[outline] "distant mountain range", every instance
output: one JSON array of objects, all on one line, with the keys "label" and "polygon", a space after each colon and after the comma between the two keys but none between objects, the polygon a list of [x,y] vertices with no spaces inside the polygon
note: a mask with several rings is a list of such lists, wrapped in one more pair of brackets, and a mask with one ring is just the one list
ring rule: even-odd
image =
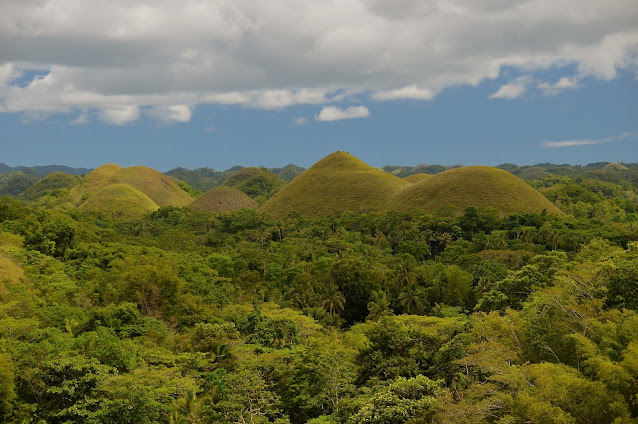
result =
[{"label": "distant mountain range", "polygon": [[0,163],[0,174],[7,174],[13,172],[21,172],[24,174],[42,176],[55,172],[63,172],[72,175],[78,175],[87,174],[93,169],[81,168],[75,168],[62,165],[55,165],[35,166],[31,167],[21,166],[13,167],[9,166],[4,163]]}]

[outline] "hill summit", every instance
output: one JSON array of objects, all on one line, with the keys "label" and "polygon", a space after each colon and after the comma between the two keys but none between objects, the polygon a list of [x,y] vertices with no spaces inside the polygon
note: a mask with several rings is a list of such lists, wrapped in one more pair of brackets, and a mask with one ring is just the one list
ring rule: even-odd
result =
[{"label": "hill summit", "polygon": [[203,194],[190,204],[191,208],[204,212],[217,213],[225,212],[247,208],[257,208],[258,203],[246,194],[235,187],[224,186],[220,186],[210,190]]},{"label": "hill summit", "polygon": [[184,207],[192,202],[192,197],[178,186],[171,178],[153,169],[142,166],[123,168],[115,164],[107,164],[97,168],[81,180],[80,184],[73,188],[70,193],[76,204],[79,205],[101,190],[113,184],[126,184],[138,190],[149,198],[160,207],[171,206]]},{"label": "hill summit", "polygon": [[504,170],[486,166],[469,166],[448,170],[410,185],[396,192],[390,202],[389,209],[399,211],[406,211],[412,209],[424,210],[428,212],[435,212],[445,206],[451,206],[462,210],[469,206],[484,207],[492,207],[503,213],[521,212],[526,213],[540,213],[544,210],[554,214],[563,214],[560,210],[546,198],[531,186],[519,178]]},{"label": "hill summit", "polygon": [[282,217],[293,211],[299,212],[303,217],[321,217],[332,213],[368,211],[379,211],[383,209],[393,193],[410,183],[384,171],[370,166],[346,152],[338,151],[322,159],[282,188],[270,199],[262,205],[261,210],[276,217]]}]

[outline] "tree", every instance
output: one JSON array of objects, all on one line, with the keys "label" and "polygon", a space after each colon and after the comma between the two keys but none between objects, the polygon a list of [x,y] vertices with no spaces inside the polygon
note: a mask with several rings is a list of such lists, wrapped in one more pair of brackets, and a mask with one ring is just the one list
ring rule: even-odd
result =
[{"label": "tree", "polygon": [[339,291],[337,286],[331,283],[324,294],[324,299],[321,304],[321,305],[332,317],[336,311],[337,313],[343,310],[345,306],[346,300],[342,293]]},{"label": "tree", "polygon": [[390,306],[390,302],[387,295],[386,291],[376,291],[372,292],[371,299],[367,306],[369,311],[368,319],[376,321],[385,316],[390,316],[395,315]]},{"label": "tree", "polygon": [[270,389],[268,385],[257,371],[244,370],[237,373],[229,374],[225,377],[225,396],[218,402],[207,401],[207,412],[202,413],[211,421],[225,424],[244,423],[258,424],[263,423],[269,423],[271,418],[280,417],[280,400]]},{"label": "tree", "polygon": [[425,290],[415,283],[412,283],[401,292],[398,297],[400,305],[401,305],[406,313],[411,314],[422,314],[428,305]]}]

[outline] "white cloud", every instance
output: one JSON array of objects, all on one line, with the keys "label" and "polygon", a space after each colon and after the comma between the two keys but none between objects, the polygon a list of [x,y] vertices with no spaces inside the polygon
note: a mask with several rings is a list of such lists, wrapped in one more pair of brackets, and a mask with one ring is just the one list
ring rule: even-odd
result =
[{"label": "white cloud", "polygon": [[122,125],[128,122],[134,121],[138,119],[139,115],[139,109],[137,106],[129,105],[121,105],[119,106],[111,107],[107,109],[102,110],[99,115],[100,119],[105,122],[110,124],[117,125]]},{"label": "white cloud", "polygon": [[318,121],[333,121],[346,119],[363,118],[368,117],[370,114],[368,108],[364,106],[353,106],[346,109],[341,109],[335,106],[327,106],[322,109],[318,115],[315,115],[315,119]]},{"label": "white cloud", "polygon": [[212,126],[212,125],[204,129],[204,132],[209,133],[210,133],[216,130],[215,126]]},{"label": "white cloud", "polygon": [[415,86],[407,86],[402,88],[377,92],[372,95],[373,99],[378,101],[397,100],[409,99],[416,100],[431,100],[436,95],[431,91],[426,89],[422,89]]},{"label": "white cloud", "polygon": [[577,139],[558,141],[544,141],[542,144],[543,147],[557,148],[599,144],[604,143],[633,138],[635,138],[635,134],[631,133],[623,133],[618,136],[599,139]]},{"label": "white cloud", "polygon": [[[109,117],[121,104],[137,108],[139,113],[128,113],[128,118],[140,116],[139,110],[169,109],[175,105],[188,105],[167,115],[172,121],[185,122],[194,108],[203,103],[230,104],[276,110],[299,104],[335,104],[351,93],[371,93],[374,100],[429,99],[446,87],[477,83],[500,76],[505,65],[529,74],[552,67],[561,71],[576,69],[569,75],[563,72],[564,82],[536,86],[549,94],[569,88],[568,81],[584,83],[586,76],[606,80],[616,78],[621,68],[638,74],[638,3],[634,0],[518,0],[460,0],[438,1],[400,0],[352,0],[336,2],[309,0],[274,0],[266,2],[250,0],[166,0],[151,2],[139,0],[3,0],[0,16],[0,111],[45,114],[88,111]],[[493,94],[492,98],[517,98],[532,86],[511,81]],[[10,82],[26,70],[49,73],[19,86]]]},{"label": "white cloud", "polygon": [[13,63],[6,63],[4,64],[0,64],[0,87],[8,85],[14,79],[19,77],[22,73],[14,67]]},{"label": "white cloud", "polygon": [[542,82],[538,84],[538,88],[542,90],[546,95],[555,95],[563,91],[571,89],[576,89],[580,87],[579,79],[575,78],[561,77],[556,83],[552,84]]},{"label": "white cloud", "polygon": [[182,123],[189,122],[191,118],[191,112],[190,108],[186,105],[172,105],[170,106],[160,106],[149,109],[147,112],[148,115],[155,118],[161,122],[165,123],[178,122]]},{"label": "white cloud", "polygon": [[88,115],[84,110],[77,118],[69,122],[70,125],[82,125],[87,124],[91,121]]},{"label": "white cloud", "polygon": [[520,97],[524,95],[527,90],[527,86],[533,82],[532,77],[528,75],[524,75],[515,79],[507,84],[500,87],[496,92],[489,96],[490,99],[515,99]]},{"label": "white cloud", "polygon": [[308,119],[304,117],[298,117],[294,119],[294,124],[297,126],[302,126],[308,123]]}]

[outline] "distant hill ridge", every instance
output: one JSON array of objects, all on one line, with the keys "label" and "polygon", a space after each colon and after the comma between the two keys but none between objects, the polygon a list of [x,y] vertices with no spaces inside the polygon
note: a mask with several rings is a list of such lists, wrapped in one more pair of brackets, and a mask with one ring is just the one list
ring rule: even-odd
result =
[{"label": "distant hill ridge", "polygon": [[0,174],[7,174],[11,172],[21,172],[25,174],[43,176],[55,172],[63,172],[72,175],[77,175],[88,174],[92,170],[85,168],[77,168],[61,165],[54,165],[34,166],[30,167],[24,166],[19,166],[13,167],[9,166],[4,163],[0,163]]}]

